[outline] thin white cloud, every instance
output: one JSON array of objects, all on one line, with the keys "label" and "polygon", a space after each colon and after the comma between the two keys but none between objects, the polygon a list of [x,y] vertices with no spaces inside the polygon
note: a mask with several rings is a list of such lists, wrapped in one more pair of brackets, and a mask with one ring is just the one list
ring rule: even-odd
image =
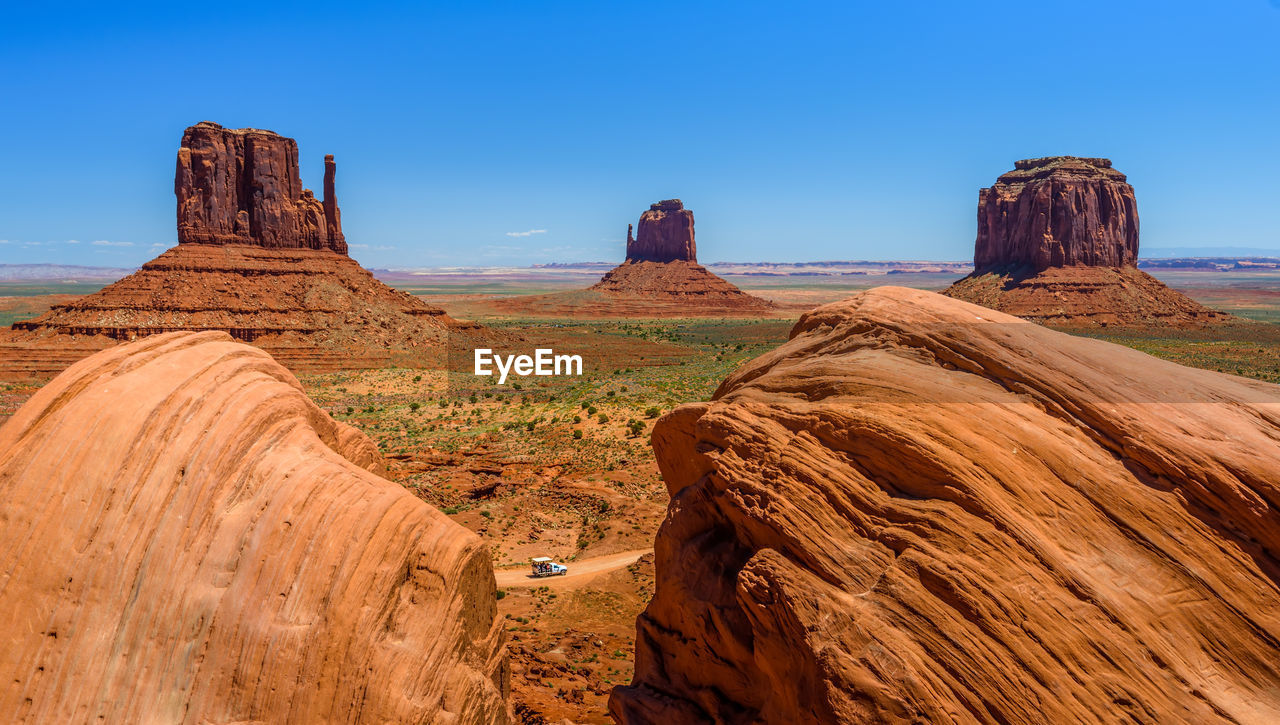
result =
[{"label": "thin white cloud", "polygon": [[513,237],[528,237],[537,234],[543,234],[547,233],[547,229],[532,229],[521,232],[505,232],[506,236]]},{"label": "thin white cloud", "polygon": [[104,240],[96,240],[90,243],[95,246],[129,247],[134,246],[132,242],[123,241],[119,242]]},{"label": "thin white cloud", "polygon": [[385,251],[398,249],[397,247],[389,245],[384,245],[372,246],[368,244],[348,244],[349,248],[354,249],[370,249],[376,251]]},{"label": "thin white cloud", "polygon": [[68,240],[64,243],[71,245],[76,245],[80,244],[80,240],[71,239],[73,240]]}]

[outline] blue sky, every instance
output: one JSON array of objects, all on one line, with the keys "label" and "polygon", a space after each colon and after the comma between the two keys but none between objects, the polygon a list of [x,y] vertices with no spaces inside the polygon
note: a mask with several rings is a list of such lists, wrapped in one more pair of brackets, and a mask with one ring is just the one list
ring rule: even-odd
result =
[{"label": "blue sky", "polygon": [[323,154],[336,153],[344,227],[355,257],[370,266],[490,265],[622,259],[625,230],[652,201],[680,196],[695,213],[701,262],[971,258],[977,191],[1021,158],[1057,154],[1109,156],[1137,188],[1143,247],[1280,247],[1280,0],[1009,2],[736,2],[484,1],[353,6],[317,0],[303,4],[190,3],[154,5],[5,3],[0,19],[0,261],[135,265],[174,243],[173,159],[184,127],[202,120],[271,129],[299,140],[305,184],[320,188]]}]

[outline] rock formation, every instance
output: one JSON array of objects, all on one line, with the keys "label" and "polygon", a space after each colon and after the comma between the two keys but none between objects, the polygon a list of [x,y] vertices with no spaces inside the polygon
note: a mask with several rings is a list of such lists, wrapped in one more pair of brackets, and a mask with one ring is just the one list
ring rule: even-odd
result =
[{"label": "rock formation", "polygon": [[635,680],[613,692],[610,709],[619,723],[1124,722],[1280,722],[1280,435],[1280,387],[1158,360],[1128,348],[1060,333],[984,308],[915,289],[879,288],[812,311],[797,322],[789,342],[738,369],[707,402],[681,406],[658,421],[652,440],[672,501],[656,542],[656,594],[638,622]]},{"label": "rock formation", "polygon": [[262,351],[233,341],[221,332],[163,334],[106,350],[77,363],[35,394],[0,430],[0,490],[5,498],[0,548],[0,710],[10,722],[507,722],[508,671],[489,555],[480,539],[378,473],[382,461],[372,440],[327,415],[307,398],[294,377]]},{"label": "rock formation", "polygon": [[996,184],[979,192],[978,227],[974,263],[978,271],[1024,266],[1038,272],[1053,267],[1076,265],[1119,267],[1137,264],[1139,228],[1134,192],[1125,175],[1113,169],[1109,159],[1062,156],[1017,161],[1014,170],[999,177]]},{"label": "rock formation", "polygon": [[1108,159],[1063,156],[1021,160],[992,187],[980,190],[973,273],[947,290],[945,294],[1040,322],[1064,326],[1120,325],[1125,326],[1195,326],[1225,322],[1232,318],[1202,306],[1137,269],[1139,225],[1133,188]]},{"label": "rock formation", "polygon": [[681,261],[696,262],[696,246],[694,238],[694,217],[690,210],[685,209],[681,200],[673,199],[652,204],[640,217],[637,236],[632,238],[631,225],[628,225],[627,262],[664,262]]},{"label": "rock formation", "polygon": [[185,130],[178,153],[174,188],[177,199],[177,230],[179,243],[241,244],[275,248],[327,249],[344,254],[348,249],[342,233],[334,189],[335,163],[331,154],[325,157],[324,202],[316,200],[312,192],[301,185],[296,141],[259,128],[228,129],[207,120]]},{"label": "rock formation", "polygon": [[682,307],[681,312],[694,314],[748,312],[772,309],[772,303],[748,294],[697,264],[693,214],[678,198],[654,203],[641,216],[636,234],[632,236],[632,226],[628,225],[626,261],[606,274],[599,282],[590,288],[615,298],[614,304],[626,305],[627,299],[641,301],[648,305],[676,304]]},{"label": "rock formation", "polygon": [[471,336],[488,334],[475,324],[458,322],[412,295],[387,287],[348,256],[335,191],[335,162],[326,155],[323,203],[301,187],[296,141],[259,129],[227,129],[206,121],[185,130],[178,153],[175,184],[179,244],[144,265],[138,272],[72,303],[57,305],[37,319],[16,323],[13,328],[37,333],[101,336],[122,340],[177,330],[222,330],[239,339],[267,346],[389,350],[414,350],[435,347],[449,335]]}]

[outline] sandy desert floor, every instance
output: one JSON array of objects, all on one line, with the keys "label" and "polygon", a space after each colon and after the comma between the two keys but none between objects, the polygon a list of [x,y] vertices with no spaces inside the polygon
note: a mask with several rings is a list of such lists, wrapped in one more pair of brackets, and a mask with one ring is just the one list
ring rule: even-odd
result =
[{"label": "sandy desert floor", "polygon": [[[460,371],[401,367],[299,373],[309,396],[336,418],[355,425],[376,441],[386,458],[391,477],[483,538],[492,552],[512,657],[513,699],[524,723],[605,723],[608,691],[631,678],[635,620],[654,590],[652,539],[664,515],[668,496],[647,440],[655,418],[682,402],[705,400],[738,365],[783,342],[800,311],[884,283],[940,289],[954,279],[954,273],[863,276],[854,281],[729,277],[748,292],[776,301],[782,308],[763,318],[597,318],[589,314],[552,317],[498,310],[492,301],[511,294],[565,291],[547,283],[481,281],[402,285],[452,315],[517,333],[526,344],[584,356],[582,377],[510,380],[504,385]],[[1088,333],[1189,365],[1280,383],[1280,276],[1269,273],[1175,272],[1161,276],[1202,303],[1263,323],[1230,331],[1101,330]],[[7,320],[35,314],[70,295],[55,288],[0,289],[0,316]],[[8,418],[48,377],[12,375],[0,382],[0,422]],[[551,556],[569,566],[567,577],[533,580],[524,575],[529,557]]]}]

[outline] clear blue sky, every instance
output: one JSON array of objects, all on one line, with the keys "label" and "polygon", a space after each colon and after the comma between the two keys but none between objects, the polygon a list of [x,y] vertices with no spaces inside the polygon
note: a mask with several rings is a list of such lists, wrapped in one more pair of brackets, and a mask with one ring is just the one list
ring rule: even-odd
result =
[{"label": "clear blue sky", "polygon": [[167,3],[159,5],[3,3],[0,27],[0,261],[135,265],[174,243],[173,161],[183,128],[201,120],[268,128],[299,140],[305,184],[319,190],[324,153],[337,154],[339,199],[353,255],[371,267],[621,260],[626,227],[653,201],[679,196],[696,212],[700,261],[787,261],[872,258],[970,259],[977,192],[1020,158],[1060,154],[1109,156],[1137,188],[1143,247],[1280,247],[1280,0],[1009,2],[621,2],[602,0],[461,1],[360,7],[317,0],[303,4]]}]

